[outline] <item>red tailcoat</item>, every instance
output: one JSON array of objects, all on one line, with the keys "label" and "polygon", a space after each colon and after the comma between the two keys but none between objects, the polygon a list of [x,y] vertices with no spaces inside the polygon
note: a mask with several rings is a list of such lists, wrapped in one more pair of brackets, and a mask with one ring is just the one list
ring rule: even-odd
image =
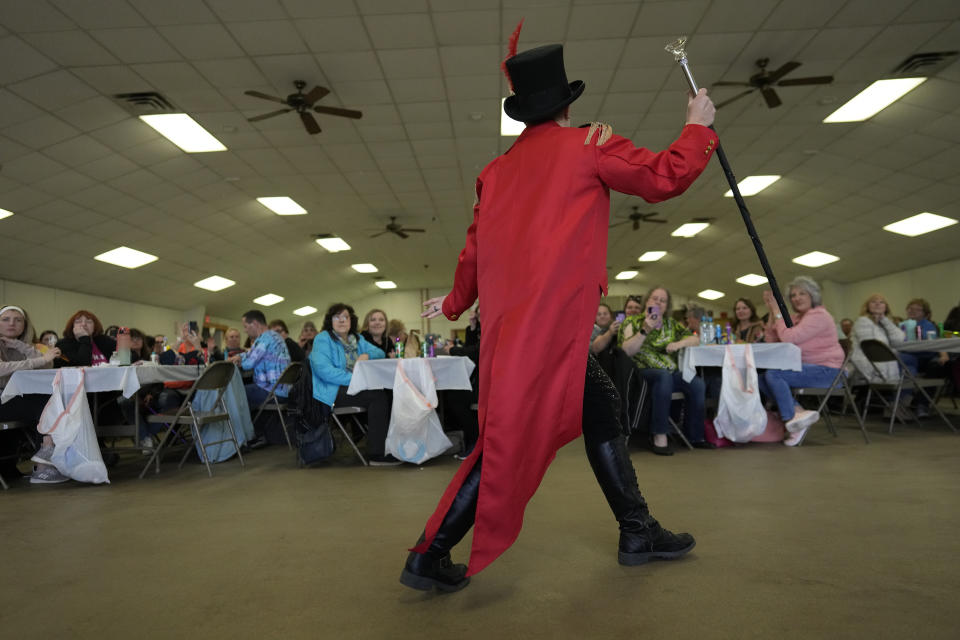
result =
[{"label": "red tailcoat", "polygon": [[483,460],[468,576],[481,571],[511,545],[522,528],[523,512],[559,448],[580,435],[584,382],[589,337],[601,294],[607,291],[606,262],[610,189],[658,202],[683,193],[707,165],[716,142],[716,133],[703,126],[689,125],[668,149],[658,154],[635,146],[627,139],[610,133],[609,127],[568,128],[551,121],[527,128],[509,150],[489,164],[477,179],[474,218],[457,266],[454,287],[443,303],[443,313],[453,321],[479,297],[482,302],[483,328],[480,349],[479,407],[479,440],[471,456],[460,467],[427,524],[425,542],[414,549],[422,553],[429,546],[464,479],[482,453]]}]

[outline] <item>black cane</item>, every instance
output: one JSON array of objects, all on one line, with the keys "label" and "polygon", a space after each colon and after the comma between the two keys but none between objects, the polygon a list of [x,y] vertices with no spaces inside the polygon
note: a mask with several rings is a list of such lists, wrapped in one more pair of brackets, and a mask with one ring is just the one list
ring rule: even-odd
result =
[{"label": "black cane", "polygon": [[[785,323],[787,327],[792,327],[793,324],[760,240],[754,226],[748,209],[739,190],[736,179],[733,173],[724,151],[718,139],[715,150],[715,154],[721,165],[747,230],[749,236],[752,241],[762,267]],[[682,37],[676,41],[667,45],[665,49],[672,54],[680,65],[683,71],[688,84],[694,95],[698,94],[698,88],[689,68],[685,50],[686,37]],[[716,132],[714,125],[709,127]]]}]

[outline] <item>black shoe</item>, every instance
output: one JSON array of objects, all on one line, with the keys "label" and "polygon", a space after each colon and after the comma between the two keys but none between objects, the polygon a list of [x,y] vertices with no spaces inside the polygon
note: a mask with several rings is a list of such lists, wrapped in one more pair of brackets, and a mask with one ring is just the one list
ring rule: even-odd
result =
[{"label": "black shoe", "polygon": [[634,566],[644,564],[654,559],[674,559],[686,554],[695,547],[695,540],[691,534],[687,533],[675,534],[663,528],[653,517],[642,530],[630,531],[621,531],[618,559],[621,565]]},{"label": "black shoe", "polygon": [[651,441],[650,447],[652,452],[657,455],[664,456],[671,456],[675,454],[670,447],[669,444],[661,447],[656,445]]},{"label": "black shoe", "polygon": [[691,445],[692,447],[700,449],[716,449],[717,447],[716,445],[710,442],[703,440],[705,441],[692,442]]},{"label": "black shoe", "polygon": [[247,441],[246,445],[249,449],[253,450],[265,447],[269,444],[266,439],[264,435],[257,435],[252,439]]},{"label": "black shoe", "polygon": [[426,591],[436,588],[442,592],[455,592],[465,587],[470,583],[470,578],[466,576],[467,569],[466,565],[452,563],[449,552],[437,558],[428,551],[427,553],[410,553],[400,577],[400,582],[406,586],[414,589]]},{"label": "black shoe", "polygon": [[367,459],[369,466],[397,466],[403,464],[402,461],[389,454],[374,456],[368,454]]}]

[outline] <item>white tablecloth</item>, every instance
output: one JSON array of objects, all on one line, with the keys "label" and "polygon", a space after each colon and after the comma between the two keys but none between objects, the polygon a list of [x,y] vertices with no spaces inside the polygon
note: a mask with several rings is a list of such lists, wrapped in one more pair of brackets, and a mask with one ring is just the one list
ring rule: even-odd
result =
[{"label": "white tablecloth", "polygon": [[[752,345],[755,364],[758,369],[779,369],[801,371],[801,349],[792,343],[757,343]],[[680,367],[684,380],[691,381],[696,374],[696,366],[722,366],[726,346],[718,345],[705,345],[685,348],[680,356]],[[737,365],[741,369],[745,368],[744,355],[745,345],[741,344],[730,345]]]},{"label": "white tablecloth", "polygon": [[172,381],[196,379],[201,371],[196,365],[180,365],[162,366],[145,364],[136,366],[111,366],[53,369],[21,370],[14,372],[0,396],[0,402],[5,402],[13,397],[25,394],[50,394],[52,390],[52,383],[58,371],[63,371],[63,389],[68,398],[75,391],[80,379],[80,370],[85,371],[85,388],[87,392],[97,392],[113,390],[121,390],[124,397],[131,397],[144,384]]},{"label": "white tablecloth", "polygon": [[[470,377],[476,365],[468,357],[458,356],[439,356],[435,358],[412,358],[403,360],[405,371],[413,369],[421,371],[423,367],[429,367],[436,381],[436,389],[459,390],[471,390]],[[383,389],[392,389],[396,373],[397,359],[379,359],[375,360],[364,360],[356,362],[347,394],[356,394],[364,390]]]},{"label": "white tablecloth", "polygon": [[960,352],[960,338],[942,338],[933,340],[909,341],[897,348],[898,351],[905,352],[947,352],[956,353]]}]

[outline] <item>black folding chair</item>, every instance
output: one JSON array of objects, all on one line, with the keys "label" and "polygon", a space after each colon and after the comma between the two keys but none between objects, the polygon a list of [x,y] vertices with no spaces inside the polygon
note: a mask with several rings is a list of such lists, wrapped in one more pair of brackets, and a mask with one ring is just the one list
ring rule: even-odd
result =
[{"label": "black folding chair", "polygon": [[[194,442],[199,444],[200,457],[206,466],[209,477],[213,476],[208,456],[206,451],[208,447],[227,442],[233,442],[242,468],[245,466],[234,426],[224,401],[223,396],[236,372],[236,367],[232,362],[221,361],[208,366],[189,390],[177,411],[172,414],[163,413],[147,416],[147,422],[166,424],[168,428],[161,438],[160,444],[155,450],[140,475],[141,480],[151,465],[156,464],[156,473],[159,473],[161,454],[177,437],[188,443],[178,468],[181,468],[192,448],[185,436],[192,435]],[[204,425],[217,422],[226,422],[229,428],[230,438],[210,442],[202,442],[200,428]],[[192,403],[197,391],[217,391],[216,399],[210,411],[195,411]],[[184,433],[183,426],[187,427]]]},{"label": "black folding chair", "polygon": [[[891,436],[905,385],[914,391],[922,394],[941,418],[953,432],[957,430],[939,408],[925,389],[930,388],[940,389],[945,382],[941,379],[933,379],[919,378],[910,371],[896,352],[890,349],[889,346],[878,340],[864,340],[860,342],[861,350],[874,367],[878,375],[882,376],[876,364],[888,362],[897,362],[900,374],[895,383],[869,383],[866,401],[863,409],[864,415],[870,405],[870,400],[874,391],[885,405],[891,409],[891,415],[889,429]],[[883,392],[894,391],[894,399],[892,404],[883,396]]]},{"label": "black folding chair", "polygon": [[288,444],[288,448],[292,450],[292,445],[287,424],[283,415],[288,411],[289,404],[286,397],[282,403],[276,393],[276,389],[281,385],[292,385],[298,381],[302,373],[303,367],[302,363],[296,362],[292,362],[283,372],[280,377],[274,384],[271,389],[268,396],[260,406],[253,420],[254,425],[264,410],[272,411],[276,411],[278,415]]},{"label": "black folding chair", "polygon": [[334,406],[331,417],[337,425],[344,437],[351,446],[365,467],[369,464],[362,454],[353,439],[349,434],[340,420],[338,416],[350,416],[354,424],[362,433],[366,434],[366,429],[356,416],[367,412],[366,408],[355,406]]}]

